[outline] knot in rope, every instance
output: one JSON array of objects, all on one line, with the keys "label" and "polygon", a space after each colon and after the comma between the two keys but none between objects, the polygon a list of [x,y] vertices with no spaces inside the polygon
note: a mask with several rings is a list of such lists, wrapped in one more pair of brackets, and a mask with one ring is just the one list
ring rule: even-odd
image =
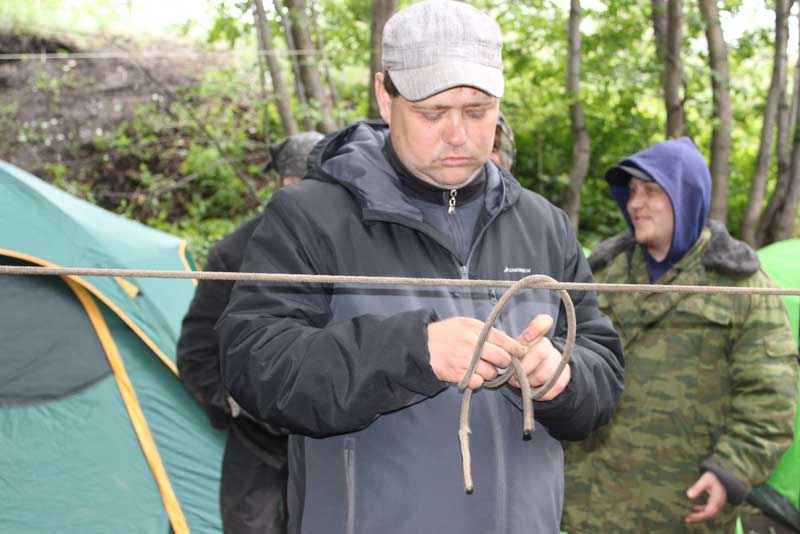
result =
[{"label": "knot in rope", "polygon": [[[473,492],[474,488],[471,472],[471,458],[469,446],[469,414],[472,391],[468,384],[477,367],[486,340],[496,320],[510,299],[522,288],[534,288],[559,282],[546,275],[530,275],[518,281],[509,288],[495,305],[486,321],[480,334],[468,370],[457,386],[463,391],[458,433],[461,449],[465,491],[469,494]],[[534,419],[533,402],[546,394],[554,386],[570,359],[576,338],[576,322],[574,305],[567,291],[563,289],[557,290],[566,310],[567,324],[567,337],[559,364],[550,378],[538,388],[532,389],[519,359],[512,357],[511,366],[501,371],[499,377],[484,383],[483,387],[496,388],[506,383],[512,376],[516,376],[520,385],[523,410],[523,438],[529,438],[534,429]]]}]

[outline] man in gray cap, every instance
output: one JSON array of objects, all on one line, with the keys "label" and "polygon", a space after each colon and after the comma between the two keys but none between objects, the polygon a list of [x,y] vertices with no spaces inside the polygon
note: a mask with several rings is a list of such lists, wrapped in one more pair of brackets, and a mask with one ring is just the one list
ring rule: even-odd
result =
[{"label": "man in gray cap", "polygon": [[[236,401],[257,418],[289,431],[289,533],[558,533],[562,505],[563,465],[560,439],[580,439],[608,420],[622,389],[622,356],[618,337],[591,292],[572,293],[577,315],[577,339],[572,361],[536,409],[537,429],[528,442],[521,437],[522,416],[519,383],[477,391],[472,400],[472,464],[476,490],[464,493],[457,433],[461,394],[454,385],[465,376],[482,325],[503,288],[368,286],[349,284],[268,284],[238,281],[218,326],[225,386]],[[383,32],[383,72],[376,74],[375,87],[383,122],[361,122],[327,136],[313,152],[310,172],[301,183],[274,194],[247,247],[242,270],[278,273],[516,280],[535,272],[568,282],[590,282],[591,275],[567,216],[490,161],[503,86],[500,30],[494,21],[467,3],[445,0],[419,2],[393,15]],[[477,389],[518,357],[532,386],[542,385],[558,366],[567,324],[556,293],[536,289],[514,298],[490,333],[468,387]]]},{"label": "man in gray cap", "polygon": [[[192,394],[205,408],[212,425],[228,432],[222,468],[220,491],[220,508],[224,534],[281,534],[286,532],[286,436],[272,430],[248,417],[224,391],[220,369],[219,342],[214,326],[228,302],[233,282],[220,280],[202,280],[198,284],[195,295],[183,323],[177,347],[177,363],[181,379]],[[323,136],[316,132],[306,132],[291,136],[271,147],[271,162],[267,167],[276,171],[284,186],[300,180],[305,173],[308,157],[313,147]],[[209,252],[205,271],[239,271],[245,246],[260,218],[260,213],[214,245]]]}]

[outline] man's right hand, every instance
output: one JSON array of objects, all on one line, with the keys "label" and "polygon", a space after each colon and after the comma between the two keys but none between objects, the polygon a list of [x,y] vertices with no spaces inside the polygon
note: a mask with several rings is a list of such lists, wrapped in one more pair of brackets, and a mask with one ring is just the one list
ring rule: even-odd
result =
[{"label": "man's right hand", "polygon": [[[484,323],[476,319],[465,317],[452,317],[452,318],[428,324],[428,345],[430,356],[430,364],[437,377],[444,382],[458,383],[467,372],[481,331]],[[475,372],[467,385],[473,390],[482,386],[484,382],[496,378],[498,374],[497,368],[508,368],[511,364],[511,357],[521,357],[525,355],[525,347],[502,331],[492,328],[486,340]]]}]

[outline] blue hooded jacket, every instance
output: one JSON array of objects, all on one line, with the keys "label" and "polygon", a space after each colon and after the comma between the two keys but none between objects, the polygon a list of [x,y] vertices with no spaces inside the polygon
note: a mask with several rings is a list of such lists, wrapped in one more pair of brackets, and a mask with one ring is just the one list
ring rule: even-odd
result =
[{"label": "blue hooded jacket", "polygon": [[609,183],[612,195],[619,206],[631,231],[635,231],[627,208],[630,192],[628,184],[632,173],[624,167],[641,170],[663,189],[671,201],[674,217],[674,230],[670,249],[665,259],[659,263],[652,257],[644,246],[642,248],[647,260],[651,282],[655,282],[673,265],[680,261],[696,242],[706,224],[710,206],[711,180],[710,173],[702,154],[688,137],[660,142],[634,155],[624,159],[617,165],[606,172],[605,179]]}]

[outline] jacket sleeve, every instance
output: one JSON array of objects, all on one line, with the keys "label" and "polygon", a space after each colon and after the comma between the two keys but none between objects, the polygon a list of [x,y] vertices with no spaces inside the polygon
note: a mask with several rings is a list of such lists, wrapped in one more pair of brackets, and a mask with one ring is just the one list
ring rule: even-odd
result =
[{"label": "jacket sleeve", "polygon": [[[181,380],[193,396],[205,409],[212,425],[217,428],[226,428],[228,419],[220,366],[218,335],[213,328],[226,306],[234,282],[215,280],[201,280],[198,284],[188,311],[183,320],[177,347],[177,364]],[[216,247],[210,251],[205,271],[229,271]]]},{"label": "jacket sleeve", "polygon": [[[621,342],[609,318],[600,311],[595,292],[572,290],[569,294],[575,307],[576,319],[576,341],[570,362],[571,379],[564,391],[555,400],[536,402],[536,418],[548,427],[549,431],[555,438],[565,440],[584,440],[593,430],[609,421],[623,390],[623,376],[624,360]],[[561,211],[565,237],[564,267],[559,281],[568,282],[591,283],[593,279],[588,263],[565,215]],[[567,329],[566,313],[562,303],[552,341],[559,351],[565,346]]]},{"label": "jacket sleeve", "polygon": [[[731,399],[723,433],[719,436],[711,456],[702,463],[701,468],[714,472],[727,489],[729,502],[736,504],[742,501],[753,486],[760,484],[769,476],[792,441],[797,401],[797,352],[782,299],[777,296],[753,295],[737,298],[733,338],[729,354]],[[756,287],[773,287],[763,272],[752,276],[747,284]]]},{"label": "jacket sleeve", "polygon": [[[294,433],[320,437],[363,429],[382,414],[399,409],[442,391],[447,385],[437,379],[430,366],[427,345],[427,325],[435,319],[434,311],[425,309],[388,316],[365,315],[341,322],[331,323],[330,286],[315,284],[280,285],[239,281],[235,286],[229,305],[218,325],[221,341],[224,381],[229,392],[251,415]],[[313,224],[282,190],[274,195],[247,247],[242,271],[303,274],[336,274],[335,249],[325,238],[325,232]]]}]

